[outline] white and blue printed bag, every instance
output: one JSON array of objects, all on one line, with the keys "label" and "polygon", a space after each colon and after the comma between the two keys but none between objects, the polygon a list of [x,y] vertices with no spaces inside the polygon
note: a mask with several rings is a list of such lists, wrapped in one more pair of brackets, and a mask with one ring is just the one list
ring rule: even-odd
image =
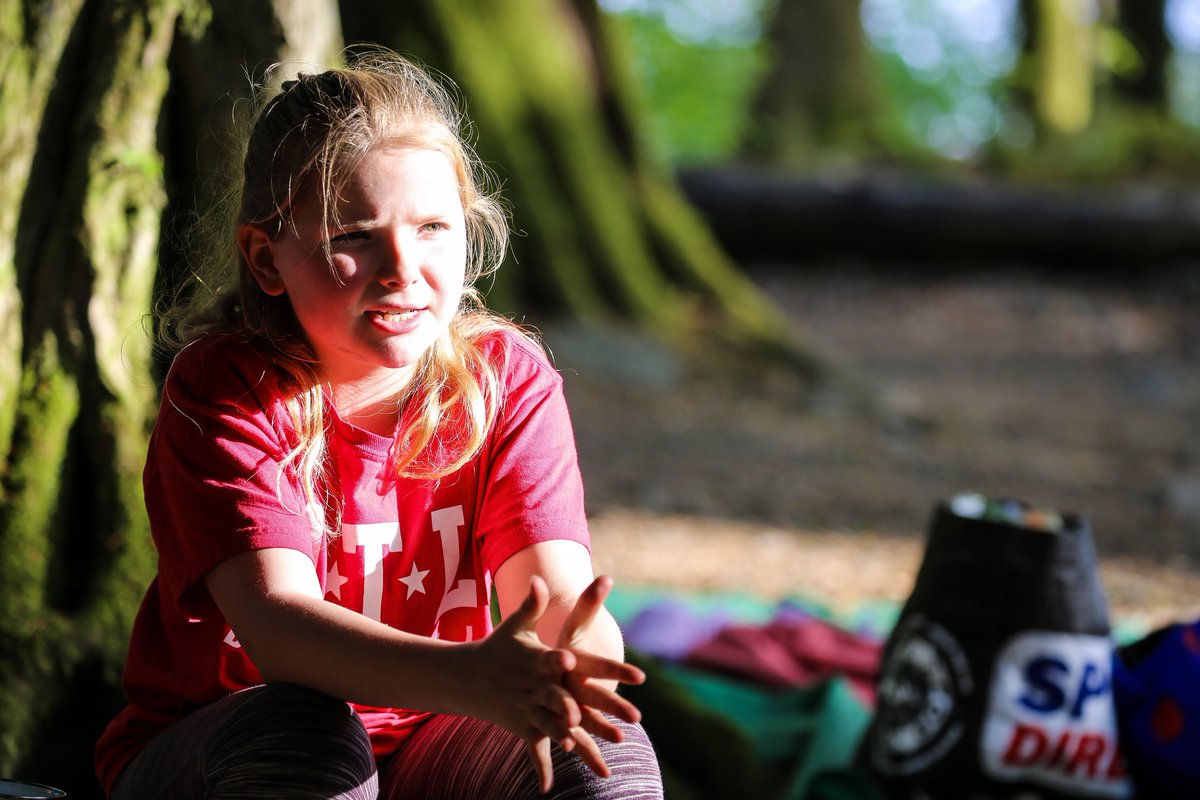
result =
[{"label": "white and blue printed bag", "polygon": [[1119,747],[1112,689],[1113,641],[1089,528],[1081,516],[1042,512],[1015,501],[995,501],[976,495],[963,495],[937,507],[929,529],[925,555],[912,592],[885,647],[876,714],[863,741],[859,762],[892,798],[1121,798],[1133,796]]}]

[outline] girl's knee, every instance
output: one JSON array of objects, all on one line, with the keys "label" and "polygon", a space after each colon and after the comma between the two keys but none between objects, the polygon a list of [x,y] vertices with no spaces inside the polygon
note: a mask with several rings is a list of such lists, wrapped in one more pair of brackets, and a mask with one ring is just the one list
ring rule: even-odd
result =
[{"label": "girl's knee", "polygon": [[214,782],[258,780],[268,783],[278,781],[306,792],[316,790],[315,794],[301,793],[296,797],[374,797],[377,790],[376,766],[369,737],[361,720],[347,703],[317,691],[289,684],[270,684],[246,691],[254,693],[239,707],[238,720],[231,720],[221,762],[212,764]]},{"label": "girl's knee", "polygon": [[601,753],[611,773],[609,778],[598,778],[577,756],[561,753],[556,764],[555,797],[595,800],[659,800],[663,795],[660,768],[652,746],[643,728],[639,725],[611,720],[622,730],[623,738],[621,742],[598,741]]},{"label": "girl's knee", "polygon": [[239,713],[259,735],[268,734],[281,737],[297,736],[302,737],[330,738],[343,742],[346,746],[370,749],[369,737],[361,720],[347,703],[315,690],[292,684],[267,684],[246,691],[252,694],[242,706]]}]

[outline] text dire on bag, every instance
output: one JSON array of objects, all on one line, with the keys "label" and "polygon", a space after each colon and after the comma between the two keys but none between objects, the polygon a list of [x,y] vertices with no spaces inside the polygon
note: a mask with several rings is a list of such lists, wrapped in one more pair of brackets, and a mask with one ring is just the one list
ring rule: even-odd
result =
[{"label": "text dire on bag", "polygon": [[970,798],[1043,797],[1129,798],[1131,790],[1118,747],[1111,688],[1113,644],[1090,531],[1079,516],[1048,514],[1011,501],[995,502],[977,495],[963,495],[937,507],[928,532],[926,550],[914,587],[885,648],[877,711],[862,745],[861,761],[892,797]]}]

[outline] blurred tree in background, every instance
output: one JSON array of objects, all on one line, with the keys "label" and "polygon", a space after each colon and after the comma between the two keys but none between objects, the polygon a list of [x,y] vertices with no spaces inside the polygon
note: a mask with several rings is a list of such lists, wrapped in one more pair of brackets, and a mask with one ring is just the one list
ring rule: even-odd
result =
[{"label": "blurred tree in background", "polygon": [[[750,153],[792,171],[845,167],[848,160],[865,168],[880,164],[943,172],[1066,182],[1138,177],[1189,179],[1198,169],[1192,153],[1200,133],[1200,5],[1194,0],[863,0],[841,3],[806,0],[741,0],[724,4],[719,14],[699,0],[601,0],[629,33],[657,147],[681,167],[726,164]],[[717,91],[680,91],[674,83],[661,80],[677,60],[690,64],[698,86],[713,81],[736,84]],[[647,30],[666,30],[675,47],[660,47]],[[736,132],[718,141],[707,132],[713,126]],[[815,141],[821,143],[799,159],[800,142]],[[709,125],[682,126],[683,120],[708,120]],[[824,128],[832,138],[813,133]]]},{"label": "blurred tree in background", "polygon": [[860,19],[861,8],[858,0],[779,0],[767,26],[769,69],[757,88],[757,97],[745,130],[743,155],[750,159],[785,165],[810,165],[821,153],[840,148],[861,149],[870,139],[875,114],[873,82],[869,73],[868,53]]},{"label": "blurred tree in background", "polygon": [[1166,21],[1166,0],[1119,0],[1117,7],[1117,27],[1128,40],[1129,49],[1135,54],[1128,68],[1115,71],[1116,90],[1125,101],[1144,107],[1156,114],[1169,114],[1169,98],[1168,87],[1170,78],[1171,48]]},{"label": "blurred tree in background", "polygon": [[479,153],[499,170],[514,211],[514,254],[488,291],[489,304],[504,311],[556,315],[592,323],[621,318],[658,333],[682,348],[699,336],[711,343],[714,337],[806,361],[780,317],[732,264],[676,189],[672,174],[644,146],[627,56],[593,0],[566,3],[540,0],[511,4],[489,0],[449,3],[430,0],[398,6],[343,2],[342,10],[347,41],[380,41],[398,47],[456,78],[470,102],[469,112],[480,132]]},{"label": "blurred tree in background", "polygon": [[[687,50],[697,87],[721,82],[722,91],[686,93],[688,108],[661,79],[677,49],[635,51],[655,146],[675,163],[689,199],[699,207],[722,244],[738,261],[800,261],[829,254],[929,258],[1033,259],[1098,268],[1178,257],[1200,246],[1200,225],[1186,211],[1200,161],[1193,156],[1200,134],[1200,1],[1143,2],[1108,0],[862,0],[840,4],[795,0],[740,0],[722,5],[719,16],[698,0],[602,0],[637,48],[646,46],[645,29],[666,29]],[[700,139],[678,120],[703,118],[737,135]],[[855,89],[818,93],[845,84]],[[734,39],[727,31],[753,32]]]}]

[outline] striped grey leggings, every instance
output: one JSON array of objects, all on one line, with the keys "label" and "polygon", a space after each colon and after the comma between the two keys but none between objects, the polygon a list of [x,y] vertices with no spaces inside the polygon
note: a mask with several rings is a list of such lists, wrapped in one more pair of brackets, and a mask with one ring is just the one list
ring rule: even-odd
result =
[{"label": "striped grey leggings", "polygon": [[[272,684],[245,690],[189,715],[158,736],[125,768],[112,792],[111,800],[257,800],[264,799],[427,800],[452,799],[514,800],[540,797],[535,774],[520,740],[498,726],[470,718],[439,715],[424,723],[398,754],[376,765],[365,728],[347,704],[318,692],[287,684]],[[549,797],[558,800],[629,800],[662,797],[661,778],[653,750],[640,726],[617,722],[625,735],[623,743],[598,742],[613,777],[597,778],[579,758],[554,746],[555,781]]]}]

